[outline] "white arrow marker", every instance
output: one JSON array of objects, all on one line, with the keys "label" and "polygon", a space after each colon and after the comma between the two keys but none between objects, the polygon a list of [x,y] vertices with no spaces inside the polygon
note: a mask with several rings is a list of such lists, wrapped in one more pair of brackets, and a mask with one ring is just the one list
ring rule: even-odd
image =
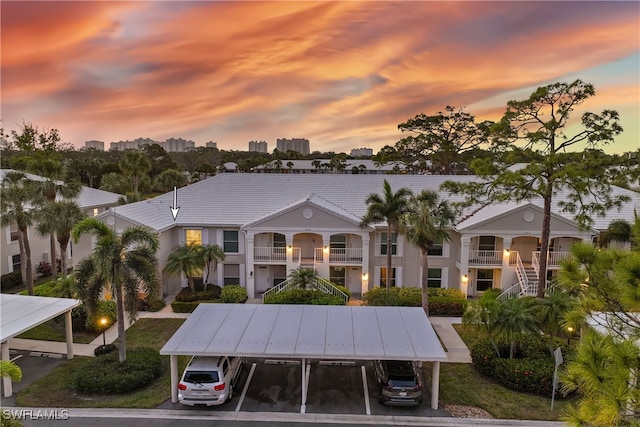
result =
[{"label": "white arrow marker", "polygon": [[176,220],[180,207],[177,206],[177,189],[174,185],[174,190],[173,205],[174,206],[170,207],[171,211],[174,221]]}]

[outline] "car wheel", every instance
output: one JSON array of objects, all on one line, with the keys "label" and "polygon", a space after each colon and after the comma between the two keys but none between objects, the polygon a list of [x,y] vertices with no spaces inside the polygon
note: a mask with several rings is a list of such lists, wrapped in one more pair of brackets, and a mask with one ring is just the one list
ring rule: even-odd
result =
[{"label": "car wheel", "polygon": [[233,385],[230,385],[229,388],[229,392],[227,397],[227,401],[230,401],[232,399],[233,395]]}]

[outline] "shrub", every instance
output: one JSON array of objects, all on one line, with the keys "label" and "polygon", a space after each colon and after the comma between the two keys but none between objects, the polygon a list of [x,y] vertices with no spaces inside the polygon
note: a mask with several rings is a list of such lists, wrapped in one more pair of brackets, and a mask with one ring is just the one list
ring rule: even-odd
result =
[{"label": "shrub", "polygon": [[428,288],[428,293],[429,297],[442,297],[459,298],[466,299],[466,295],[462,291],[457,289],[439,288]]},{"label": "shrub", "polygon": [[22,286],[22,278],[20,269],[0,276],[0,286],[4,289],[8,289]]},{"label": "shrub", "polygon": [[36,272],[41,275],[44,276],[50,276],[52,273],[52,268],[51,264],[47,262],[42,261],[40,262],[39,262],[36,268]]},{"label": "shrub", "polygon": [[462,316],[465,311],[467,306],[467,299],[453,297],[439,296],[437,297],[430,297],[428,303],[430,315],[453,316]]},{"label": "shrub", "polygon": [[108,344],[104,345],[101,345],[97,347],[94,351],[94,355],[97,356],[105,355],[115,351],[116,349],[117,351],[117,346],[114,344]]},{"label": "shrub", "polygon": [[[73,285],[73,281],[69,278],[66,279],[58,278],[59,279],[46,282],[34,287],[34,295],[37,296],[51,297],[62,298],[69,298],[72,292],[71,288]],[[25,290],[20,293],[23,295],[27,295],[27,291]]]},{"label": "shrub", "polygon": [[90,360],[79,368],[74,374],[72,380],[72,387],[77,393],[118,394],[125,393],[147,385],[162,374],[163,370],[162,358],[156,350],[149,348],[135,348],[127,351],[127,360],[121,363],[118,359],[118,355],[115,351]]},{"label": "shrub", "polygon": [[[474,368],[482,374],[492,378],[502,385],[513,390],[550,396],[552,391],[553,374],[555,366],[554,358],[549,352],[547,338],[540,336],[522,336],[517,343],[516,353],[513,359],[508,358],[510,344],[507,340],[503,339],[495,341],[501,356],[498,356],[494,347],[488,339],[478,341],[470,350]],[[560,347],[565,355],[571,350],[565,345],[557,341],[556,347]]]},{"label": "shrub", "polygon": [[221,292],[220,297],[221,302],[226,303],[244,303],[248,298],[248,296],[245,288],[239,285],[228,285],[223,287]]},{"label": "shrub", "polygon": [[344,301],[339,297],[327,294],[317,290],[295,289],[284,291],[277,294],[270,295],[263,301],[267,304],[292,304],[315,305],[344,305]]},{"label": "shrub", "polygon": [[180,292],[175,296],[175,301],[189,302],[196,301],[209,301],[218,299],[220,297],[222,289],[216,285],[209,285],[208,291],[201,290],[197,290],[194,292],[188,287],[182,288]]},{"label": "shrub", "polygon": [[201,302],[189,302],[179,301],[175,301],[170,304],[174,313],[192,313],[195,309],[200,303]]},{"label": "shrub", "polygon": [[165,303],[162,299],[150,299],[152,300],[147,300],[147,311],[151,312],[155,312],[159,311],[163,308],[164,308],[166,304]]},{"label": "shrub", "polygon": [[108,318],[108,327],[117,321],[117,306],[115,300],[102,300],[98,302],[98,306],[93,314],[87,315],[85,329],[91,331],[96,331],[100,332],[103,330],[103,326],[100,323],[100,319],[104,317]]}]

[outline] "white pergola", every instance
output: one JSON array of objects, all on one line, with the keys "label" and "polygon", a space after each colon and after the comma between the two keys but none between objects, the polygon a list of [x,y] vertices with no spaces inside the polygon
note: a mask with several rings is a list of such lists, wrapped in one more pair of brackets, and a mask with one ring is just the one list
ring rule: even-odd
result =
[{"label": "white pergola", "polygon": [[[14,337],[60,315],[65,314],[65,322],[67,353],[67,359],[73,359],[73,343],[71,310],[80,305],[80,301],[73,299],[4,294],[0,294],[0,328],[1,360],[10,360],[9,351],[9,340]],[[8,397],[12,395],[12,381],[8,378],[3,378],[4,396]]]},{"label": "white pergola", "polygon": [[448,359],[422,307],[406,307],[322,306],[304,305],[215,304],[200,304],[187,320],[161,349],[160,354],[170,356],[172,402],[177,403],[178,370],[177,355],[215,356],[229,355],[243,357],[302,359],[302,396],[301,413],[305,413],[310,368],[309,359],[332,360],[400,360],[433,362],[431,408],[438,409],[438,401],[440,362]]}]

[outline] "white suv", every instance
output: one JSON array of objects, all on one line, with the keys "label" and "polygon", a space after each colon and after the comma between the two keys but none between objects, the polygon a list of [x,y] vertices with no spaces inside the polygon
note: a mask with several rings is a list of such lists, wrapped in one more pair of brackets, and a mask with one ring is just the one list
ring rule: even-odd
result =
[{"label": "white suv", "polygon": [[178,399],[181,404],[192,406],[197,405],[204,405],[209,406],[220,405],[232,398],[234,390],[245,362],[245,358],[224,356],[220,357],[212,357],[194,356],[187,366],[178,385]]}]

